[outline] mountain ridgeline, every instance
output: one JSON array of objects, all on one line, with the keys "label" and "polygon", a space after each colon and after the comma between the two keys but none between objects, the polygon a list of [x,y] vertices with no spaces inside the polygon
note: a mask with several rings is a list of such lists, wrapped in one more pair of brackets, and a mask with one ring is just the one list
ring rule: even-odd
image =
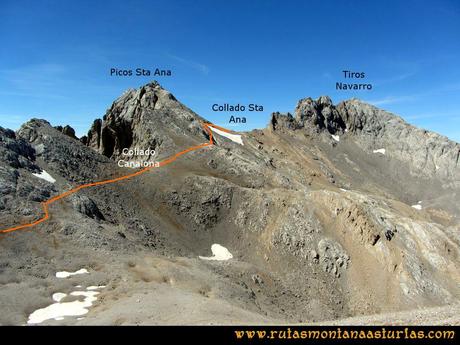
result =
[{"label": "mountain ridgeline", "polygon": [[305,129],[310,131],[325,132],[334,135],[345,135],[352,136],[355,143],[365,150],[381,146],[390,155],[396,159],[409,165],[411,173],[417,176],[430,178],[435,177],[455,187],[460,187],[460,144],[438,134],[409,125],[401,118],[357,99],[353,99],[342,102],[334,106],[330,98],[325,95],[315,100],[306,98],[299,101],[295,110],[295,115],[274,113],[271,119],[271,125],[274,130],[279,126],[295,129]]},{"label": "mountain ridgeline", "polygon": [[[53,127],[45,120],[31,119],[16,132],[0,127],[0,218],[3,229],[34,222],[43,215],[42,203],[77,187],[77,191],[50,205],[50,219],[23,230],[0,234],[1,306],[7,306],[0,316],[0,324],[24,323],[31,311],[49,304],[50,296],[56,292],[56,271],[88,267],[92,274],[79,278],[89,285],[107,286],[99,303],[83,320],[65,319],[68,324],[142,324],[262,323],[311,322],[429,307],[458,305],[460,296],[460,144],[440,135],[407,124],[402,118],[355,99],[334,105],[328,96],[299,100],[293,114],[272,113],[266,128],[240,133],[213,133],[213,144],[188,152],[171,163],[122,181],[118,178],[137,171],[117,165],[118,160],[165,160],[181,151],[209,142],[209,134],[201,124],[207,121],[185,106],[155,81],[135,90],[129,90],[114,102],[103,117],[94,121],[87,135],[79,139],[70,126]],[[225,253],[223,261],[209,258],[211,247]],[[68,284],[84,284],[74,276],[58,286],[61,290]],[[93,184],[105,180],[115,181],[104,185]],[[128,158],[124,153],[126,148],[133,152]]]}]

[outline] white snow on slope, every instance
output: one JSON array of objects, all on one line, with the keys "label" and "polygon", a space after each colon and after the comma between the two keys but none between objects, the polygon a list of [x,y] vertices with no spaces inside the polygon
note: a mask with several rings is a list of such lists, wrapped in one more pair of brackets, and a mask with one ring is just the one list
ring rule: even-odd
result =
[{"label": "white snow on slope", "polygon": [[214,256],[208,257],[199,256],[199,258],[205,260],[209,260],[224,261],[233,258],[233,256],[228,250],[228,249],[218,244],[214,244],[211,246],[211,250]]},{"label": "white snow on slope", "polygon": [[338,142],[340,141],[340,137],[337,135],[331,135],[334,140]]},{"label": "white snow on slope", "polygon": [[380,148],[382,149],[373,150],[373,153],[380,153],[384,155],[385,155],[386,150],[384,148]]},{"label": "white snow on slope", "polygon": [[77,271],[73,272],[71,272],[61,271],[56,273],[56,277],[59,278],[67,278],[73,275],[75,275],[89,273],[87,269],[84,268]]},{"label": "white snow on slope", "polygon": [[52,183],[55,183],[56,180],[48,173],[44,170],[43,170],[39,173],[31,173],[35,176],[42,179]]},{"label": "white snow on slope", "polygon": [[37,324],[49,319],[62,320],[64,316],[80,316],[88,313],[88,309],[97,299],[96,295],[100,292],[92,291],[75,291],[70,293],[71,296],[83,296],[85,300],[81,301],[77,300],[70,302],[60,303],[59,301],[67,295],[63,293],[56,293],[52,295],[54,300],[60,299],[57,302],[52,304],[47,307],[39,309],[29,315],[28,324]]},{"label": "white snow on slope", "polygon": [[419,210],[423,209],[421,208],[423,207],[419,204],[415,204],[417,205],[415,205],[410,206],[416,209]]},{"label": "white snow on slope", "polygon": [[102,286],[90,286],[86,288],[88,291],[91,291],[104,288],[107,286],[104,285],[100,285]]},{"label": "white snow on slope", "polygon": [[241,135],[234,134],[228,133],[210,126],[208,127],[214,132],[231,140],[239,144],[244,145],[242,139]]},{"label": "white snow on slope", "polygon": [[58,292],[52,295],[52,299],[56,302],[60,302],[63,298],[67,296],[67,294]]}]

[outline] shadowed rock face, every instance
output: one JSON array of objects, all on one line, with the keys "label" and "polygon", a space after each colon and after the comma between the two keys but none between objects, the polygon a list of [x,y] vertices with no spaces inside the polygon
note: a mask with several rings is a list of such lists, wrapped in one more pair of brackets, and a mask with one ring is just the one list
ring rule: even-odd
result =
[{"label": "shadowed rock face", "polygon": [[[234,319],[239,322],[306,322],[456,303],[460,300],[460,189],[458,185],[458,144],[436,134],[415,128],[394,115],[357,100],[350,100],[335,105],[324,95],[317,100],[306,98],[299,101],[294,114],[273,113],[267,129],[242,133],[243,146],[215,133],[215,144],[183,155],[173,163],[123,182],[88,188],[52,204],[50,219],[33,229],[0,238],[0,270],[3,287],[0,291],[1,323],[23,323],[29,312],[47,304],[56,290],[55,270],[75,271],[83,267],[91,267],[87,285],[107,285],[101,307],[91,311],[84,323],[180,323],[185,310],[193,310],[198,323],[219,323]],[[118,168],[117,163],[123,148],[155,149],[161,158],[209,140],[199,123],[204,120],[155,83],[150,83],[137,90],[129,90],[113,103],[103,118],[95,120],[86,138],[80,141],[63,128],[53,128],[47,121],[34,119],[24,124],[17,133],[0,128],[0,223],[7,227],[36,220],[41,213],[41,202],[79,185],[129,174],[134,170]],[[213,244],[224,246],[234,257],[219,263],[198,258],[210,256]],[[44,170],[57,181],[52,183],[34,175]]]},{"label": "shadowed rock face", "polygon": [[295,110],[295,121],[302,127],[312,127],[321,130],[326,129],[329,133],[334,134],[338,132],[342,132],[346,127],[341,116],[332,103],[331,99],[327,96],[321,96],[316,102],[310,98],[306,98],[299,101]]},{"label": "shadowed rock face", "polygon": [[68,136],[74,139],[78,139],[77,138],[75,134],[75,131],[71,126],[67,125],[63,127],[61,126],[56,126],[55,128],[59,131]]},{"label": "shadowed rock face", "polygon": [[102,119],[95,120],[87,136],[86,145],[106,156],[114,159],[120,157],[123,148],[157,149],[161,148],[166,152],[171,152],[177,147],[176,142],[203,140],[204,135],[200,123],[201,118],[176,100],[172,94],[165,90],[157,83],[153,82],[144,86],[137,90],[129,90],[114,102]]},{"label": "shadowed rock face", "polygon": [[86,145],[96,150],[99,150],[101,142],[101,136],[102,120],[100,119],[95,119],[89,131],[87,136],[82,142]]},{"label": "shadowed rock face", "polygon": [[31,163],[35,158],[35,151],[27,141],[23,140],[17,138],[15,132],[11,130],[0,127],[0,140],[1,144],[0,149],[0,153],[1,161],[14,168],[30,168],[33,170],[37,168]]},{"label": "shadowed rock face", "polygon": [[[26,139],[19,136],[14,132],[8,129],[0,128],[0,219],[4,220],[5,214],[10,218],[28,219],[40,213],[40,207],[39,202],[43,201],[50,197],[55,190],[53,186],[48,183],[33,176],[34,173],[39,173],[41,169],[36,163],[37,153],[32,144]],[[1,224],[8,224],[1,221],[0,221]]]}]

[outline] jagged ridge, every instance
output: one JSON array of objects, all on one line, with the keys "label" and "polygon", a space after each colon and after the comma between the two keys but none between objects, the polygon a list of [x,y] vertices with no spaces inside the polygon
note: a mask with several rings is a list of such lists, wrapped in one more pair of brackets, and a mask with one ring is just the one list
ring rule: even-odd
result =
[{"label": "jagged ridge", "polygon": [[123,148],[160,149],[164,151],[171,152],[187,141],[203,141],[206,136],[200,124],[203,119],[179,102],[172,94],[161,87],[158,82],[154,81],[136,90],[128,90],[112,104],[102,119],[96,119],[88,133],[87,137],[82,138],[82,142],[104,155],[111,158],[120,157]]},{"label": "jagged ridge", "polygon": [[365,150],[370,151],[384,147],[388,155],[408,164],[411,168],[411,173],[417,176],[430,178],[435,176],[443,180],[446,186],[460,186],[460,171],[459,167],[460,145],[446,137],[433,132],[417,128],[407,123],[400,117],[371,105],[356,99],[347,100],[334,105],[328,96],[321,96],[316,101],[311,98],[305,98],[299,101],[296,107],[294,116],[287,114],[273,113],[270,122],[270,127],[275,130],[286,128],[298,130],[303,129],[313,133],[325,133],[335,135],[346,135],[352,139]]}]

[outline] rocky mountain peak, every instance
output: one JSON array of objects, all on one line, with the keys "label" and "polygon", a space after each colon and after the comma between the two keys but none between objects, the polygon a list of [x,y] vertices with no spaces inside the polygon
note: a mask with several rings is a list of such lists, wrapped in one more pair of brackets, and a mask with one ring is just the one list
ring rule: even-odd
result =
[{"label": "rocky mountain peak", "polygon": [[329,96],[323,95],[316,99],[309,97],[299,100],[295,109],[294,115],[292,119],[289,113],[285,119],[281,119],[282,114],[278,113],[274,114],[278,121],[285,123],[288,127],[299,129],[301,128],[315,132],[326,132],[330,134],[342,133],[346,129],[351,132],[356,132],[363,131],[377,135],[386,123],[405,123],[403,119],[395,115],[355,98],[341,102],[335,105]]},{"label": "rocky mountain peak", "polygon": [[330,133],[334,134],[345,129],[345,124],[334,106],[329,96],[321,96],[316,101],[309,97],[301,100],[298,103],[295,110],[295,119],[299,125],[299,127],[311,127],[320,130],[326,129]]},{"label": "rocky mountain peak", "polygon": [[112,105],[108,110],[103,119],[105,121],[109,121],[113,118],[118,118],[119,120],[132,121],[139,113],[139,108],[154,110],[159,97],[164,98],[167,93],[160,85],[158,82],[154,81],[143,86],[138,89],[129,89],[122,94]]},{"label": "rocky mountain peak", "polygon": [[317,104],[324,107],[328,106],[332,106],[333,104],[333,103],[330,97],[326,95],[323,95],[318,98],[316,102]]},{"label": "rocky mountain peak", "polygon": [[154,149],[160,146],[168,150],[174,148],[176,138],[187,137],[199,135],[203,135],[200,123],[203,119],[179,102],[170,92],[162,88],[158,82],[154,81],[136,89],[131,89],[126,91],[115,101],[102,118],[94,121],[87,135],[81,142],[110,158],[116,158],[120,156],[123,148],[131,148]]},{"label": "rocky mountain peak", "polygon": [[380,151],[409,165],[412,175],[426,178],[436,176],[450,185],[459,186],[460,172],[458,168],[460,160],[460,144],[450,140],[444,136],[415,127],[407,123],[400,117],[391,113],[355,98],[334,105],[328,96],[322,96],[315,100],[309,97],[300,100],[296,106],[294,116],[287,114],[273,113],[271,118],[270,125],[273,130],[285,129],[306,131],[311,134],[331,140],[331,135],[338,136],[344,136],[368,152]]}]

